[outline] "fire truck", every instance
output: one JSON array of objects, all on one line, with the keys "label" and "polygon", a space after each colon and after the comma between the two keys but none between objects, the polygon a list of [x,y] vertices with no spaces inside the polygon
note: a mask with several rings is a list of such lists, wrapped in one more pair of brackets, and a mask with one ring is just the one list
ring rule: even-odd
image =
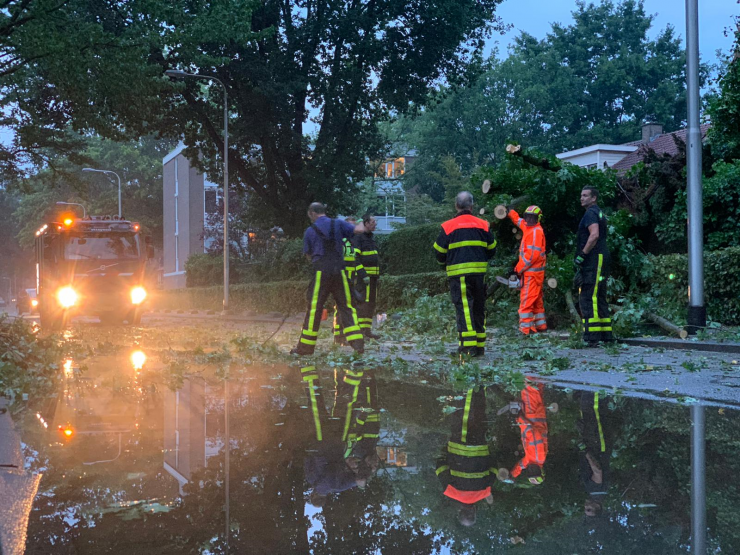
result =
[{"label": "fire truck", "polygon": [[52,330],[62,328],[73,315],[97,315],[105,324],[119,324],[125,321],[134,325],[139,325],[147,292],[144,284],[147,261],[155,256],[150,237],[141,237],[138,224],[115,216],[87,216],[79,219],[65,217],[62,221],[44,224],[36,233],[35,247],[36,259],[36,287],[41,326]]}]

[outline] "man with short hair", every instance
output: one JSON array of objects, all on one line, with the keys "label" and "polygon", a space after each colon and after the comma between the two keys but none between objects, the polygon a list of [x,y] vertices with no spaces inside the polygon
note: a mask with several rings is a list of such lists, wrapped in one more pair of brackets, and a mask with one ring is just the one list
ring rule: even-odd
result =
[{"label": "man with short hair", "polygon": [[364,352],[364,340],[357,321],[357,315],[352,300],[352,296],[343,256],[344,250],[343,239],[350,239],[356,233],[365,232],[362,224],[355,226],[347,222],[328,218],[323,204],[316,202],[308,207],[308,216],[312,223],[305,233],[303,253],[311,260],[314,271],[314,275],[307,292],[308,306],[301,335],[297,346],[291,350],[291,354],[310,355],[314,353],[324,305],[330,293],[335,300],[343,328],[342,332],[350,346],[358,353]]},{"label": "man with short hair", "polygon": [[602,342],[613,342],[611,318],[606,296],[606,286],[610,271],[610,255],[607,244],[607,219],[598,205],[598,190],[593,187],[583,187],[580,198],[581,206],[587,210],[579,225],[577,235],[577,251],[574,263],[576,270],[576,284],[580,285],[579,302],[584,329],[583,340],[592,346]]},{"label": "man with short hair", "polygon": [[464,191],[457,195],[455,204],[457,212],[457,216],[443,223],[439,236],[433,246],[438,262],[446,267],[452,299],[456,309],[459,338],[458,355],[483,356],[485,352],[486,331],[485,324],[485,306],[486,296],[485,275],[489,261],[494,254],[496,243],[490,230],[488,222],[472,215],[473,197],[470,192]]},{"label": "man with short hair", "polygon": [[363,216],[365,232],[354,236],[353,241],[358,253],[358,261],[363,267],[369,277],[369,282],[364,287],[365,299],[357,307],[359,325],[365,337],[369,339],[379,339],[379,336],[372,333],[372,325],[375,314],[379,277],[379,259],[378,248],[372,232],[377,228],[377,222],[372,214],[368,213]]}]

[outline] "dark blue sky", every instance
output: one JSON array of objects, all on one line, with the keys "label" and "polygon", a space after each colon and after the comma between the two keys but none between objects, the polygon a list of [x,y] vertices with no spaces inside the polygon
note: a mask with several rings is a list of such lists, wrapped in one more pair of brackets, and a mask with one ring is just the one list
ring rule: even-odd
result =
[{"label": "dark blue sky", "polygon": [[[498,41],[502,56],[506,54],[506,47],[519,32],[524,31],[542,39],[550,29],[550,23],[555,22],[566,24],[572,22],[571,12],[575,9],[575,0],[505,0],[499,7],[497,11],[506,24],[514,24],[514,29],[504,36],[494,35],[490,42]],[[728,52],[732,44],[732,36],[725,36],[724,31],[733,24],[732,16],[740,14],[740,5],[737,0],[698,0],[699,8],[699,26],[700,54],[703,61],[714,63],[716,59],[716,50],[721,49]],[[683,40],[685,36],[685,0],[645,0],[644,4],[646,12],[655,16],[651,32],[653,36],[667,25],[672,25]]]}]

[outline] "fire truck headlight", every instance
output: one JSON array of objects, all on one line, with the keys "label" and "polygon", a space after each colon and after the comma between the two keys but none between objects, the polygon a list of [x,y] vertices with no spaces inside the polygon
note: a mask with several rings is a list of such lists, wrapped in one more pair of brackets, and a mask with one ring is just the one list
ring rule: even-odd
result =
[{"label": "fire truck headlight", "polygon": [[147,294],[146,290],[142,287],[136,287],[131,290],[131,300],[133,304],[138,305],[142,303],[146,298]]},{"label": "fire truck headlight", "polygon": [[32,299],[31,301],[31,305],[34,309],[35,308],[37,307],[39,303],[37,299]]},{"label": "fire truck headlight", "polygon": [[62,307],[66,309],[70,308],[76,304],[78,300],[78,296],[72,287],[67,286],[62,288],[58,290],[57,295],[57,299],[59,303]]}]

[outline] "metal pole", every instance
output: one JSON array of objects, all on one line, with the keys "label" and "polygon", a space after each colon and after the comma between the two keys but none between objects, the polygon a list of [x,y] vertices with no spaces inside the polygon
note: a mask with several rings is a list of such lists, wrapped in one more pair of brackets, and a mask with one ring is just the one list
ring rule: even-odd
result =
[{"label": "metal pole", "polygon": [[224,90],[224,159],[223,163],[224,179],[224,281],[223,304],[223,315],[228,314],[229,310],[229,212],[229,186],[228,163],[228,105],[227,90],[225,84],[221,83]]},{"label": "metal pole", "polygon": [[705,407],[697,403],[691,407],[691,469],[692,479],[691,483],[692,525],[691,529],[692,543],[692,555],[706,555],[706,499],[705,476]]},{"label": "metal pole", "polygon": [[686,20],[687,36],[686,40],[687,106],[688,123],[687,140],[687,186],[688,232],[689,282],[689,302],[687,318],[687,330],[692,334],[706,326],[706,309],[704,299],[703,236],[702,173],[702,139],[700,127],[699,62],[698,21],[698,0],[686,0]]},{"label": "metal pole", "polygon": [[225,467],[224,465],[225,473],[225,535],[226,553],[228,554],[229,550],[230,528],[230,439],[229,416],[229,378],[227,376],[224,382],[224,398],[225,402],[224,406],[225,414]]},{"label": "metal pole", "polygon": [[117,173],[113,172],[110,172],[117,176],[118,184],[118,216],[120,220],[122,216],[122,210],[121,189],[121,181],[120,177]]}]

